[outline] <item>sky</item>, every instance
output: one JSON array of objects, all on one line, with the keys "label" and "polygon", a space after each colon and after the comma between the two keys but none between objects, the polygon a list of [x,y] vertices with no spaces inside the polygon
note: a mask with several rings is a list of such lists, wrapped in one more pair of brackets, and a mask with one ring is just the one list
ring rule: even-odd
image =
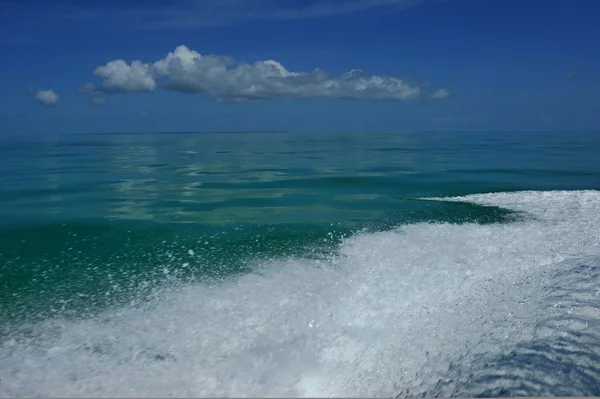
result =
[{"label": "sky", "polygon": [[101,133],[174,131],[273,130],[324,132],[394,132],[440,130],[583,130],[600,131],[600,23],[600,1],[593,0],[155,0],[0,0],[0,40],[2,89],[0,93],[0,134]]}]

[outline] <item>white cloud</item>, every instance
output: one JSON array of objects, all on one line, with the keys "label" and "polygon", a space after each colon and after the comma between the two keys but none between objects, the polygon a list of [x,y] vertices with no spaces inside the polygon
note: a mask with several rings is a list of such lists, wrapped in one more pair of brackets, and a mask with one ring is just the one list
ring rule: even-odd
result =
[{"label": "white cloud", "polygon": [[202,55],[184,46],[179,46],[165,57],[153,63],[144,63],[135,60],[129,64],[123,60],[115,60],[97,68],[94,73],[103,80],[100,86],[88,84],[81,88],[80,92],[150,92],[157,88],[188,93],[206,93],[221,101],[245,101],[270,99],[319,97],[326,98],[352,98],[394,100],[407,100],[419,97],[421,88],[399,77],[372,75],[366,74],[359,70],[354,70],[335,77],[320,69],[309,72],[292,72],[274,60],[258,61],[252,64],[234,62],[231,58],[212,55]]},{"label": "white cloud", "polygon": [[430,98],[435,99],[444,99],[448,97],[450,95],[450,91],[442,88],[436,91],[430,95]]},{"label": "white cloud", "polygon": [[115,87],[125,91],[135,92],[138,91],[153,91],[156,86],[155,79],[149,74],[149,64],[143,64],[139,61],[133,61],[130,66],[124,60],[116,60],[108,63],[104,66],[97,67],[94,74],[104,79],[104,87]]},{"label": "white cloud", "polygon": [[57,105],[59,101],[60,97],[52,90],[38,90],[34,97],[37,102],[45,106],[53,107]]}]

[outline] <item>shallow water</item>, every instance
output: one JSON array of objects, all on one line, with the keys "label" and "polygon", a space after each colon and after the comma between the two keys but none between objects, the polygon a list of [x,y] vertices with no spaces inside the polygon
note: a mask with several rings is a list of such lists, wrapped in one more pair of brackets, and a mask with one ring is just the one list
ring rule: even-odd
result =
[{"label": "shallow water", "polygon": [[10,137],[0,142],[0,396],[491,396],[600,395],[600,284],[600,165],[597,161],[600,135],[588,133],[498,133],[330,134],[204,134],[47,136],[42,138]]}]

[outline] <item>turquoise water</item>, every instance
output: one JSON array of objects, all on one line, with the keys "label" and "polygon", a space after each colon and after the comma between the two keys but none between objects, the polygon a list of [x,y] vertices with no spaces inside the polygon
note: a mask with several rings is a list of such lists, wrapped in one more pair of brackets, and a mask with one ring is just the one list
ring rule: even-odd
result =
[{"label": "turquoise water", "polygon": [[397,134],[295,134],[289,133],[86,135],[50,135],[42,137],[3,137],[0,145],[0,396],[495,396],[600,395],[600,185],[600,133],[470,133],[450,132]]}]

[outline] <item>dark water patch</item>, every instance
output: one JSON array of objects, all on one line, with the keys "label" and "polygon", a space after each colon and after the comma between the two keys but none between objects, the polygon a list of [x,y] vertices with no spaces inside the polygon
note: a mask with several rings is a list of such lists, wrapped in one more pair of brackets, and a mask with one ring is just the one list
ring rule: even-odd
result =
[{"label": "dark water patch", "polygon": [[86,183],[78,182],[80,183],[66,184],[62,184],[61,187],[49,188],[40,188],[42,187],[30,188],[16,187],[12,189],[8,189],[4,190],[3,195],[0,201],[7,201],[19,200],[25,202],[34,202],[37,200],[47,198],[48,196],[57,195],[63,197],[78,194],[88,194],[99,188],[98,182],[90,182]]},{"label": "dark water patch", "polygon": [[506,223],[514,222],[523,219],[524,215],[521,213],[497,207],[476,205],[467,203],[455,203],[439,201],[405,200],[408,204],[403,204],[402,209],[389,213],[389,221],[396,225],[400,224],[419,223],[442,223],[461,224],[470,223],[483,224]]}]

